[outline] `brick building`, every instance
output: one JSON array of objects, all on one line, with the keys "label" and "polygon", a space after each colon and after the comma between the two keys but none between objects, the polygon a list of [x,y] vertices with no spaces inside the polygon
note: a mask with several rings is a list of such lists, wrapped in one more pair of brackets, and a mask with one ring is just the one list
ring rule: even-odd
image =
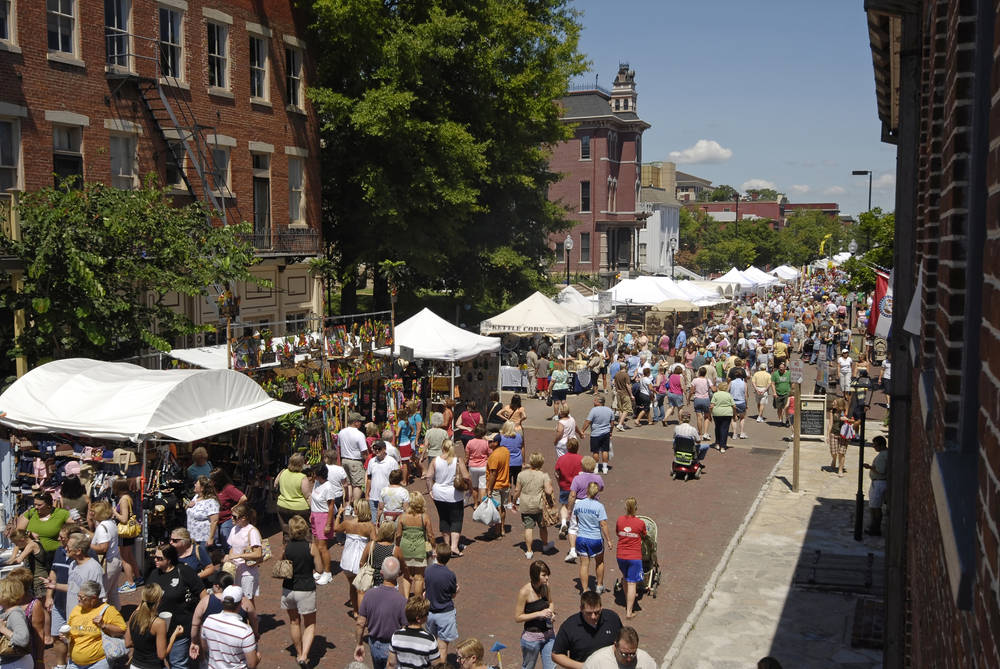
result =
[{"label": "brick building", "polygon": [[712,189],[712,181],[682,172],[676,171],[676,200],[683,202],[691,202],[696,201],[699,194],[703,191]]},{"label": "brick building", "polygon": [[892,338],[888,538],[886,543],[885,668],[987,668],[1000,666],[1000,374],[1000,81],[998,77],[1000,38],[997,0],[866,0],[866,7],[882,141],[897,145],[896,230]]},{"label": "brick building", "polygon": [[840,208],[838,203],[786,203],[784,208],[787,214],[800,210],[817,210],[821,211],[832,218],[840,219]]},{"label": "brick building", "polygon": [[716,220],[722,222],[729,222],[737,220],[751,220],[762,219],[775,221],[775,227],[781,227],[784,223],[787,207],[787,199],[782,197],[777,200],[738,200],[710,202],[684,202],[684,207],[694,212],[704,212],[709,214]]},{"label": "brick building", "polygon": [[[32,191],[73,176],[126,189],[135,187],[151,172],[172,188],[178,204],[200,199],[221,212],[226,222],[253,221],[252,241],[262,261],[253,272],[274,282],[274,290],[240,286],[244,323],[302,320],[320,309],[318,285],[307,273],[306,258],[320,253],[320,195],[317,117],[302,93],[314,76],[306,42],[306,16],[288,0],[0,0],[0,194],[8,189]],[[175,306],[200,323],[218,323],[217,314],[208,300],[174,296]],[[207,343],[200,334],[181,346]]]},{"label": "brick building", "polygon": [[634,269],[638,261],[638,231],[644,227],[647,214],[640,211],[641,135],[650,125],[638,118],[635,74],[625,62],[620,67],[611,92],[594,84],[572,87],[561,103],[564,110],[563,122],[577,125],[574,138],[553,148],[550,166],[553,171],[564,175],[563,179],[550,187],[549,196],[552,201],[560,203],[568,209],[568,218],[576,222],[570,233],[575,244],[568,258],[563,245],[565,235],[554,235],[551,240],[556,250],[556,262],[550,270],[556,274],[565,273],[567,261],[571,271],[602,275],[607,281],[620,271]]}]

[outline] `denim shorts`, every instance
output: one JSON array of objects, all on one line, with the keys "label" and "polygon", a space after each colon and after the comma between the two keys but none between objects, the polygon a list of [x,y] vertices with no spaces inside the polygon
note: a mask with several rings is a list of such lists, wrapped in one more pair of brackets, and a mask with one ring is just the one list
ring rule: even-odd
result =
[{"label": "denim shorts", "polygon": [[683,396],[679,394],[671,393],[667,394],[669,406],[674,407],[683,407]]},{"label": "denim shorts", "polygon": [[737,414],[742,414],[747,412],[747,405],[744,401],[743,403],[738,402],[734,403]]},{"label": "denim shorts", "polygon": [[429,633],[440,640],[448,642],[454,641],[458,639],[457,619],[457,613],[456,608],[452,610],[438,613],[430,612],[427,619],[426,628]]},{"label": "denim shorts", "polygon": [[709,412],[711,401],[709,398],[695,398],[693,404],[696,413],[708,414]]},{"label": "denim shorts", "polygon": [[559,490],[559,501],[561,505],[567,505],[569,501],[570,493],[572,491],[564,490]]},{"label": "denim shorts", "polygon": [[632,583],[637,583],[643,581],[642,559],[631,559],[627,560],[619,559],[617,561],[620,572],[623,574],[625,582]]}]

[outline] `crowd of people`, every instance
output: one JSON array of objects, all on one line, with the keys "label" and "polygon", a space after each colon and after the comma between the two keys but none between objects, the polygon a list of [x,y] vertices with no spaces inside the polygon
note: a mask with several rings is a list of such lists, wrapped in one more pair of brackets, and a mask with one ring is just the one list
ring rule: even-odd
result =
[{"label": "crowd of people", "polygon": [[[135,540],[118,536],[118,525],[133,513],[127,487],[114,490],[115,503],[88,500],[75,476],[68,476],[58,505],[43,491],[10,535],[17,548],[10,561],[21,566],[0,583],[0,632],[17,651],[0,659],[2,666],[107,669],[128,656],[136,669],[183,669],[207,663],[213,669],[254,669],[260,660],[258,610],[280,608],[286,616],[296,663],[305,668],[311,661],[321,589],[334,582],[331,547],[342,545],[338,569],[345,575],[356,632],[355,662],[369,658],[375,669],[441,667],[454,649],[456,669],[481,669],[487,660],[481,640],[459,634],[460,584],[449,563],[466,555],[463,541],[466,513],[493,506],[482,541],[505,537],[508,513],[520,518],[528,580],[517,593],[513,619],[521,625],[522,669],[533,669],[541,658],[543,669],[651,669],[656,663],[640,648],[637,632],[603,604],[607,558],[614,552],[624,594],[624,620],[635,619],[646,572],[642,555],[649,531],[631,495],[613,523],[601,499],[611,467],[613,433],[660,424],[698,442],[701,459],[712,446],[725,454],[732,439],[746,439],[748,413],[763,423],[770,404],[779,423],[788,426],[794,413],[788,364],[793,353],[811,362],[826,354],[846,395],[832,403],[830,446],[833,467],[842,477],[849,429],[858,419],[849,413],[846,390],[857,375],[871,373],[868,362],[848,355],[851,333],[843,299],[820,284],[807,284],[807,289],[736,301],[716,319],[654,334],[608,330],[589,347],[579,350],[594,378],[593,404],[582,422],[573,417],[567,398],[570,380],[565,357],[548,341],[535,342],[529,351],[530,398],[552,399],[552,446],[527,448],[524,429],[529,409],[516,393],[505,404],[495,392],[481,412],[472,400],[432,413],[426,426],[415,401],[402,407],[394,423],[382,431],[354,412],[321,463],[310,468],[301,454],[293,454],[273,481],[283,546],[274,552],[281,582],[280,602],[261,602],[261,568],[268,548],[251,507],[224,469],[212,467],[205,449],[197,449],[189,470],[194,495],[186,506],[187,522],[152,552],[152,567],[143,576],[132,552]],[[564,594],[549,590],[550,566],[535,554],[552,555],[557,541],[566,541],[565,562],[578,563],[580,610],[556,625]],[[140,603],[126,621],[120,595],[139,591]],[[872,468],[872,481],[884,480],[884,455]],[[886,360],[879,379],[887,388],[891,370]],[[437,527],[428,511],[428,496],[436,511]],[[871,530],[881,526],[873,511]]]}]

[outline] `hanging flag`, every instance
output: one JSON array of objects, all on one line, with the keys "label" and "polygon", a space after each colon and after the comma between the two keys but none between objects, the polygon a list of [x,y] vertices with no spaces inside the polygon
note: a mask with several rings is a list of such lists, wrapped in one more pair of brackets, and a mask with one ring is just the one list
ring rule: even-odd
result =
[{"label": "hanging flag", "polygon": [[868,326],[868,334],[887,339],[892,319],[892,308],[893,296],[892,289],[888,276],[880,272],[876,272],[876,287],[871,316]]}]

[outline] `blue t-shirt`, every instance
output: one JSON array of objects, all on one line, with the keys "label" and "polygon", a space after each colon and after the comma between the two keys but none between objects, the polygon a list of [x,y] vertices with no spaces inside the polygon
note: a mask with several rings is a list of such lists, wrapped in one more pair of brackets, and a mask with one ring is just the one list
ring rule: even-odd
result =
[{"label": "blue t-shirt", "polygon": [[682,330],[677,334],[675,343],[677,348],[682,348],[686,346],[687,338],[686,332]]},{"label": "blue t-shirt", "polygon": [[591,435],[594,437],[602,436],[611,432],[614,415],[613,410],[606,406],[595,406],[590,411],[586,419],[590,422]]},{"label": "blue t-shirt", "polygon": [[500,442],[503,447],[507,448],[510,453],[510,466],[523,466],[523,460],[522,447],[523,439],[521,434],[517,433],[514,437],[507,437],[501,436]]},{"label": "blue t-shirt", "polygon": [[608,520],[605,508],[600,502],[588,498],[577,500],[574,505],[573,514],[577,517],[578,525],[577,536],[588,539],[602,539],[600,526],[600,522]]},{"label": "blue t-shirt", "polygon": [[[67,556],[64,548],[61,545],[54,553],[52,568],[56,575],[56,583],[61,584],[68,584],[69,570],[71,561]],[[65,620],[67,616],[66,605],[67,593],[58,589],[53,591],[53,605],[62,615]]]},{"label": "blue t-shirt", "polygon": [[398,443],[403,444],[412,443],[413,430],[408,420],[399,422],[399,432]]},{"label": "blue t-shirt", "polygon": [[735,403],[746,403],[746,384],[744,380],[740,378],[735,378],[730,384],[729,391]]},{"label": "blue t-shirt", "polygon": [[612,379],[619,372],[621,368],[621,364],[616,360],[609,365],[608,370],[608,374]]},{"label": "blue t-shirt", "polygon": [[420,436],[417,432],[417,425],[423,423],[423,419],[418,412],[410,417],[407,421],[410,429],[411,440],[415,443],[419,443]]},{"label": "blue t-shirt", "polygon": [[639,356],[632,356],[627,359],[628,371],[630,378],[634,377],[641,363],[641,360]]}]

